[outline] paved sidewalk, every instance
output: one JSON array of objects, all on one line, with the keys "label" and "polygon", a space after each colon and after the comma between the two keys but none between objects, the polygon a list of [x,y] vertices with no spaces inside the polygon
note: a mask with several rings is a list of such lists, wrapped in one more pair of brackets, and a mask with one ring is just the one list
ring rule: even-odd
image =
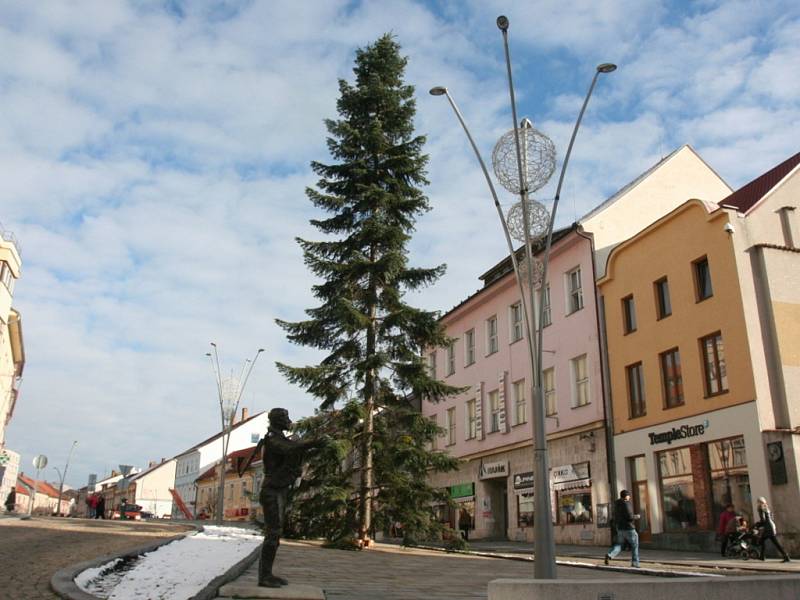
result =
[{"label": "paved sidewalk", "polygon": [[35,517],[29,520],[8,516],[0,519],[0,600],[49,600],[58,598],[50,589],[50,579],[57,570],[76,563],[97,558],[154,542],[160,538],[176,536],[187,531],[189,527],[160,522],[114,521],[65,518]]},{"label": "paved sidewalk", "polygon": [[[722,558],[716,553],[691,552],[651,549],[640,549],[640,562],[645,565],[669,568],[673,567],[689,569],[697,567],[725,570],[729,569],[746,571],[750,575],[760,572],[800,573],[800,559],[784,564],[778,558],[767,558],[764,562],[757,560],[745,560]],[[469,542],[470,550],[476,552],[533,557],[534,545],[530,543],[503,541],[478,541]],[[568,560],[574,558],[585,559],[601,565],[608,548],[595,546],[557,545],[556,553],[559,560]],[[630,563],[630,552],[623,552],[610,564],[622,566]]]},{"label": "paved sidewalk", "polygon": [[[395,545],[377,544],[375,548],[362,552],[325,549],[317,542],[300,542],[288,540],[282,542],[276,558],[275,573],[288,579],[293,583],[311,585],[324,589],[328,600],[461,600],[475,598],[487,598],[488,581],[499,578],[529,578],[533,576],[533,565],[531,561],[507,560],[460,554],[451,554],[440,551],[402,548]],[[588,579],[598,577],[595,569],[564,566],[558,566],[559,578]],[[638,578],[646,576],[632,569],[610,570],[603,572],[603,579]],[[253,564],[236,582],[253,584],[257,578],[257,564]]]}]

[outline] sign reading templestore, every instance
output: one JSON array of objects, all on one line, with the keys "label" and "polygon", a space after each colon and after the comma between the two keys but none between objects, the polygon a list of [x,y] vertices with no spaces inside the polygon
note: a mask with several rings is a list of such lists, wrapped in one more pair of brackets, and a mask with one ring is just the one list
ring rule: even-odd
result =
[{"label": "sign reading templestore", "polygon": [[674,427],[668,431],[660,432],[654,432],[648,433],[651,445],[665,443],[669,445],[674,441],[703,435],[710,425],[709,420],[705,420],[703,423],[692,425],[687,424],[679,427]]}]

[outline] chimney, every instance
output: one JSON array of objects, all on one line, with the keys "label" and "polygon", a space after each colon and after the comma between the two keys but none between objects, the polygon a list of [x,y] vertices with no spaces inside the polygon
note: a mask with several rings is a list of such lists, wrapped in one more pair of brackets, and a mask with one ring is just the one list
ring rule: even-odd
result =
[{"label": "chimney", "polygon": [[151,461],[153,460],[149,461],[148,462],[148,468],[150,468],[156,465],[157,464],[156,461]]},{"label": "chimney", "polygon": [[248,409],[245,407],[243,407],[241,413],[241,420],[242,422],[248,419]]}]

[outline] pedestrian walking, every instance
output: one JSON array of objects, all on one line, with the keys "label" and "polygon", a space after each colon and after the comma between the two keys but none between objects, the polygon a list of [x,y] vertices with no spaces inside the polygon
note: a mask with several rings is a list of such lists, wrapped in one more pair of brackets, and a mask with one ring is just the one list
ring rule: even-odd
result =
[{"label": "pedestrian walking", "polygon": [[765,545],[767,540],[771,541],[778,551],[783,557],[783,562],[789,562],[790,558],[778,541],[776,536],[777,531],[767,500],[763,497],[759,497],[757,501],[758,505],[759,521],[754,526],[761,529],[760,544],[760,560],[765,561]]},{"label": "pedestrian walking", "polygon": [[12,487],[5,501],[6,512],[11,513],[15,511],[16,501],[16,490]]},{"label": "pedestrian walking", "polygon": [[102,495],[98,495],[97,503],[95,509],[95,519],[105,519],[105,500]]},{"label": "pedestrian walking", "polygon": [[638,534],[635,528],[634,520],[639,519],[640,515],[634,514],[632,505],[630,492],[626,490],[621,490],[619,498],[615,501],[614,508],[614,521],[617,531],[617,537],[616,542],[605,556],[604,564],[608,565],[610,560],[614,558],[620,553],[623,543],[627,541],[630,545],[632,554],[631,561],[631,566],[635,568],[639,568],[639,543]]},{"label": "pedestrian walking", "polygon": [[471,529],[472,520],[470,514],[466,508],[462,508],[459,515],[459,528],[462,533],[462,536],[465,541],[468,541],[469,530]]},{"label": "pedestrian walking", "polygon": [[731,521],[736,517],[734,505],[730,503],[726,505],[725,510],[721,513],[718,524],[717,532],[718,538],[721,542],[721,556],[726,557],[726,551],[729,539],[728,526]]}]

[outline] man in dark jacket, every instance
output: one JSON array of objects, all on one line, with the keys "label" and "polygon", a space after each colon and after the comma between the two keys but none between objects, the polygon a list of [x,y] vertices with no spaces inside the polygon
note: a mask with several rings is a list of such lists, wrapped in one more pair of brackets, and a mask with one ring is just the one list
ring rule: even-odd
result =
[{"label": "man in dark jacket", "polygon": [[631,566],[635,568],[639,568],[639,543],[638,534],[635,528],[634,521],[638,519],[640,515],[634,514],[632,505],[630,500],[632,495],[626,490],[621,490],[619,499],[615,500],[613,517],[617,532],[617,540],[605,557],[605,564],[608,565],[610,560],[616,557],[620,552],[625,541],[631,546],[632,555],[631,562]]}]

